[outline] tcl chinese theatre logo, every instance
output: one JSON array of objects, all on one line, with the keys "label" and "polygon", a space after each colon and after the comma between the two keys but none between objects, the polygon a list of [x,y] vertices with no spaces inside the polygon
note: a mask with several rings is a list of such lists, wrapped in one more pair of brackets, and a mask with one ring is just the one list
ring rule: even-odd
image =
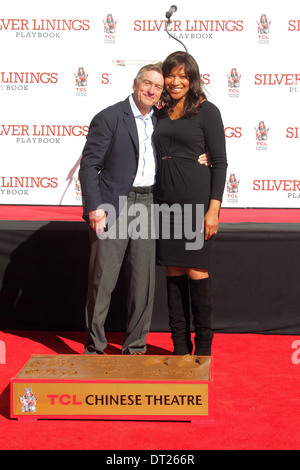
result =
[{"label": "tcl chinese theatre logo", "polygon": [[115,44],[116,38],[116,29],[117,21],[112,17],[114,16],[110,13],[108,14],[107,14],[106,18],[103,22],[104,26],[104,43],[109,44]]},{"label": "tcl chinese theatre logo", "polygon": [[257,22],[258,44],[269,44],[269,38],[271,21],[268,20],[266,14],[261,14],[260,18]]},{"label": "tcl chinese theatre logo", "polygon": [[230,72],[231,73],[227,75],[228,85],[228,96],[234,98],[239,98],[240,90],[239,91],[241,79],[241,74],[238,73],[237,68],[232,68]]},{"label": "tcl chinese theatre logo", "polygon": [[80,66],[75,74],[75,82],[76,96],[87,96],[87,84],[88,74],[85,70],[84,67]]},{"label": "tcl chinese theatre logo", "polygon": [[230,173],[228,180],[227,179],[226,184],[227,202],[231,204],[234,203],[238,203],[238,194],[239,190],[240,180],[237,178],[235,173]]},{"label": "tcl chinese theatre logo", "polygon": [[259,121],[259,125],[255,128],[256,142],[256,150],[263,151],[261,150],[266,151],[267,149],[267,144],[269,129],[266,125],[264,121]]}]

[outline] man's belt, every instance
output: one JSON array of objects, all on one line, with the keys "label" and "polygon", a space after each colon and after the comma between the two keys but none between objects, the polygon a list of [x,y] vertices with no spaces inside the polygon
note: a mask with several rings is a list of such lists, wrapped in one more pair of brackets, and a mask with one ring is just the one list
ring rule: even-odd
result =
[{"label": "man's belt", "polygon": [[136,187],[132,187],[131,190],[132,192],[140,194],[148,194],[153,193],[154,187],[154,185],[150,186],[146,186],[144,187],[142,186]]}]

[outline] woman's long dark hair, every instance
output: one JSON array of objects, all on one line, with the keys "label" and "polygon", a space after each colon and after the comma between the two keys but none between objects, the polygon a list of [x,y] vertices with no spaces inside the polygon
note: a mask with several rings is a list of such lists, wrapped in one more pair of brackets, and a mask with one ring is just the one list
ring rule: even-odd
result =
[{"label": "woman's long dark hair", "polygon": [[[185,99],[184,108],[184,116],[188,118],[196,114],[199,110],[200,103],[207,98],[203,90],[202,83],[199,70],[198,65],[194,58],[187,52],[178,51],[171,54],[163,61],[162,70],[164,78],[169,74],[174,67],[183,66],[190,83],[190,87]],[[161,98],[164,103],[164,111],[169,114],[172,110],[176,103],[165,89]]]}]

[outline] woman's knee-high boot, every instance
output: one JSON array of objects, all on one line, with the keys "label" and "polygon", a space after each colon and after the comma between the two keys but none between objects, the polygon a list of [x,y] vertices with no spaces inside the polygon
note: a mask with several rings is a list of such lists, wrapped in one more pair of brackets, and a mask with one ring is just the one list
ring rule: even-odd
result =
[{"label": "woman's knee-high boot", "polygon": [[167,291],[169,315],[169,324],[174,347],[173,355],[180,355],[191,354],[193,347],[191,340],[190,325],[190,312],[189,289],[188,275],[181,275],[179,276],[167,276]]},{"label": "woman's knee-high boot", "polygon": [[211,284],[210,277],[198,280],[189,279],[191,299],[191,309],[193,316],[193,323],[195,330],[195,349],[194,354],[196,355],[211,356],[211,347],[213,338],[212,321],[212,305]]}]

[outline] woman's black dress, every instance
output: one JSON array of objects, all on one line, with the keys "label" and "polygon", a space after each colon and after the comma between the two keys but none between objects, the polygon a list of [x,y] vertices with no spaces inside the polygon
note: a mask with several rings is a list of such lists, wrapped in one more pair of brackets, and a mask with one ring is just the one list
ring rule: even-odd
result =
[{"label": "woman's black dress", "polygon": [[[217,107],[208,101],[204,101],[201,105],[198,114],[191,118],[182,117],[173,121],[162,113],[155,128],[153,136],[157,152],[158,166],[156,194],[159,211],[158,215],[160,219],[157,243],[157,264],[165,266],[176,266],[203,269],[210,269],[210,264],[212,239],[204,242],[203,221],[201,214],[205,214],[209,206],[210,198],[222,201],[227,169],[224,129],[221,116]],[[197,158],[208,149],[210,153],[211,167],[199,164]]]}]

